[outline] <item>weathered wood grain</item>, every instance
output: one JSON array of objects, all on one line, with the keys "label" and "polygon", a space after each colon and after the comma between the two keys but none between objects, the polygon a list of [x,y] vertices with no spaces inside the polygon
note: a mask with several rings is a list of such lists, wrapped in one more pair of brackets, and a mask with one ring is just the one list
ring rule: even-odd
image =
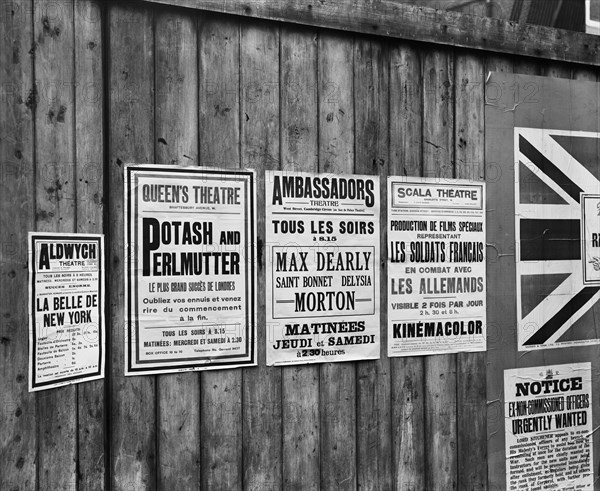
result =
[{"label": "weathered wood grain", "polygon": [[[354,169],[354,116],[353,93],[353,42],[352,38],[331,33],[320,33],[318,46],[319,128],[319,171],[329,173],[352,173]],[[321,482],[321,489],[337,489],[352,490],[357,488],[356,466],[351,464],[356,460],[356,368],[354,363],[323,363],[320,368]]]},{"label": "weathered wood grain", "polygon": [[[222,17],[201,15],[198,20],[199,82],[200,164],[204,166],[216,166],[224,168],[240,168],[239,138],[240,133],[239,120],[240,106],[239,102],[240,86],[239,82],[240,26],[237,20]],[[242,371],[237,369],[202,372],[201,376],[201,475],[202,489],[216,489],[220,487],[233,490],[241,490],[243,485],[242,453]]]},{"label": "weathered wood grain", "polygon": [[[424,395],[425,386],[423,357],[397,357],[390,360],[392,373],[391,390],[393,447],[392,454],[394,489],[400,490],[415,489],[425,489],[425,428]],[[390,164],[389,175],[422,176],[422,135],[423,101],[421,78],[421,64],[418,51],[412,46],[402,43],[391,47],[390,58]]]},{"label": "weathered wood grain", "polygon": [[[289,28],[281,32],[280,47],[280,93],[281,115],[280,125],[281,143],[281,169],[287,172],[300,171],[314,172],[318,170],[317,92],[317,37],[315,33],[298,29]],[[283,465],[283,489],[296,490],[318,490],[320,485],[319,383],[319,367],[315,365],[282,367],[282,369]]]},{"label": "weathered wood grain", "polygon": [[421,76],[422,72],[420,58],[416,48],[405,43],[393,44],[390,50],[390,157],[390,175],[399,175],[418,176],[422,175],[422,129],[423,105]]},{"label": "weathered wood grain", "polygon": [[[183,13],[160,9],[155,12],[155,123],[154,137],[155,157],[156,164],[197,165],[198,141],[198,81],[196,17],[189,12]],[[157,457],[158,463],[157,489],[198,489],[200,485],[200,382],[198,373],[190,372],[157,376]]]},{"label": "weathered wood grain", "polygon": [[[480,353],[458,353],[457,358],[457,431],[458,487],[470,491],[487,490],[487,427],[485,398],[486,394],[486,352]],[[455,94],[455,170],[457,178],[479,181],[484,179],[484,62],[472,53],[461,52],[456,55],[454,76]]]},{"label": "weathered wood grain", "polygon": [[358,39],[354,40],[354,101],[355,123],[355,173],[380,175],[381,200],[380,215],[380,264],[375,266],[380,268],[380,331],[381,351],[379,360],[357,362],[357,489],[388,490],[392,488],[393,478],[391,456],[392,443],[391,418],[391,373],[390,362],[387,356],[387,282],[385,253],[386,247],[384,230],[387,219],[386,209],[387,181],[389,161],[389,53],[379,39]]},{"label": "weathered wood grain", "polygon": [[199,89],[200,163],[204,166],[215,166],[227,168],[238,168],[240,163],[240,21],[226,17],[202,14],[198,20],[199,70]]},{"label": "weathered wood grain", "polygon": [[[105,47],[102,40],[103,18],[103,7],[99,2],[91,0],[75,0],[75,35],[75,102],[76,182],[76,205],[77,209],[76,226],[77,232],[94,233],[103,233],[104,191],[104,134],[103,59]],[[105,488],[107,454],[104,447],[105,443],[106,419],[105,380],[98,380],[77,385],[78,417],[77,424],[78,440],[78,467],[77,478],[79,491],[92,491]]]},{"label": "weathered wood grain", "polygon": [[319,100],[319,171],[329,173],[352,173],[354,168],[354,108],[352,95],[353,91],[353,57],[352,38],[345,36],[322,32],[319,36],[319,78],[318,82]]},{"label": "weathered wood grain", "polygon": [[[257,210],[257,285],[265,285],[265,260],[263,238],[265,234],[265,220],[264,197],[265,193],[264,170],[280,168],[279,109],[279,31],[276,27],[260,23],[242,23],[241,30],[241,148],[242,167],[255,169],[257,178],[256,194],[259,200]],[[266,350],[267,330],[265,324],[265,288],[259,288],[257,303],[257,337],[258,367],[243,369],[243,428],[244,490],[277,490],[281,488],[282,468],[281,444],[282,440],[281,368],[266,367]]]},{"label": "weathered wood grain", "polygon": [[185,165],[198,165],[198,70],[197,57],[198,53],[196,17],[189,12],[185,12],[160,9],[155,14],[155,59],[156,80],[155,95],[155,146],[156,162],[162,164]]},{"label": "weathered wood grain", "polygon": [[[50,232],[74,232],[76,225],[75,111],[74,68],[73,64],[74,48],[74,3],[70,1],[51,6],[45,2],[34,1],[35,62],[35,73],[40,97],[35,116],[36,180],[35,185],[36,207],[36,230]],[[38,476],[40,489],[66,489],[76,484],[77,438],[77,388],[73,385],[41,392],[37,395],[38,411]]]},{"label": "weathered wood grain", "polygon": [[0,252],[0,370],[0,392],[2,396],[0,411],[0,489],[31,491],[37,490],[36,464],[37,460],[36,395],[28,392],[28,268],[27,233],[35,227],[34,119],[37,99],[34,82],[33,61],[29,52],[34,44],[32,2],[23,3],[23,8],[14,9],[0,8],[0,80],[0,229],[2,233]]},{"label": "weathered wood grain", "polygon": [[[456,416],[456,354],[427,356],[425,360],[425,388],[426,458],[427,464],[426,489],[448,491],[457,488],[457,439]],[[454,177],[454,71],[453,52],[446,50],[429,50],[423,54],[423,86],[424,106],[423,129],[423,156],[424,176],[429,177]]]},{"label": "weathered wood grain", "polygon": [[279,21],[381,36],[496,52],[594,65],[600,66],[600,40],[595,36],[577,32],[529,24],[511,22],[496,18],[471,15],[425,7],[392,0],[370,1],[304,2],[300,0],[253,0],[242,2],[234,0],[148,0],[154,2],[257,18]]},{"label": "weathered wood grain", "polygon": [[130,7],[111,4],[108,13],[110,33],[109,85],[110,91],[110,126],[108,156],[108,221],[111,225],[107,253],[109,305],[107,333],[110,344],[110,379],[109,383],[110,413],[109,445],[110,449],[110,488],[115,489],[143,489],[149,491],[156,489],[156,417],[155,376],[124,377],[124,305],[123,301],[125,249],[124,237],[123,180],[123,164],[128,163],[154,163],[154,52],[153,13],[149,8]]},{"label": "weathered wood grain", "polygon": [[[488,245],[486,249],[487,271],[487,329],[488,333],[487,348],[488,363],[496,363],[504,358],[499,366],[517,366],[514,353],[501,349],[505,342],[516,344],[515,314],[511,314],[514,310],[513,298],[506,294],[501,285],[515,284],[514,257],[515,247],[508,231],[514,228],[512,196],[507,196],[504,186],[511,186],[513,182],[512,175],[507,174],[507,166],[513,165],[513,156],[509,154],[504,162],[497,162],[489,160],[488,151],[497,143],[490,135],[500,129],[488,125],[487,110],[501,110],[509,121],[514,115],[513,111],[504,112],[504,105],[512,107],[513,101],[509,100],[504,88],[495,84],[491,79],[488,84],[489,73],[495,71],[509,73],[513,72],[513,59],[508,57],[490,56],[485,58],[486,82],[485,94],[486,98],[486,137],[485,150],[485,170],[487,186],[487,202],[495,205],[488,205],[487,223],[488,227],[486,238]],[[494,467],[505,466],[505,455],[494,451],[504,440],[503,395],[503,372],[487,369],[487,389],[488,479],[488,489],[504,489],[506,485],[505,477],[495,479]]]}]

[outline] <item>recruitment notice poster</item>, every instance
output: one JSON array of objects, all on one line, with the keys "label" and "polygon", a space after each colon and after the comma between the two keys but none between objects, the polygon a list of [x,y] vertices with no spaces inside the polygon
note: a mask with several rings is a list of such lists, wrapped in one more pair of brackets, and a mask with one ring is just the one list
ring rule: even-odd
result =
[{"label": "recruitment notice poster", "polygon": [[132,375],[256,365],[255,327],[255,179],[253,171],[230,171],[189,167],[128,165],[125,170],[126,312],[125,336],[126,340],[125,373]]},{"label": "recruitment notice poster", "polygon": [[506,490],[513,491],[529,489],[572,491],[570,490],[593,490],[592,450],[591,363],[578,363],[565,365],[513,369],[504,371],[505,402]]},{"label": "recruitment notice poster", "polygon": [[431,178],[388,177],[388,356],[399,356],[482,351],[486,350],[486,312],[485,308],[486,290],[485,239],[485,183],[462,180],[443,180]]},{"label": "recruitment notice poster", "polygon": [[267,365],[276,365],[342,361],[378,358],[380,349],[379,267],[380,247],[379,220],[379,180],[377,176],[317,174],[296,172],[267,171],[266,176],[266,208],[267,282],[266,286],[267,326]]},{"label": "recruitment notice poster", "polygon": [[104,244],[103,235],[79,234],[41,233],[30,232],[29,237],[29,275],[30,323],[29,346],[29,391],[35,391],[103,378],[105,369],[104,356],[105,351],[104,306]]}]

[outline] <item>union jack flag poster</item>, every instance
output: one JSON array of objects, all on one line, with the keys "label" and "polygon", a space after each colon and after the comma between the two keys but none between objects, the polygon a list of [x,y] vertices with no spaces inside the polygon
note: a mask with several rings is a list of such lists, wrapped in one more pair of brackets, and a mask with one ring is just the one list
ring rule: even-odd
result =
[{"label": "union jack flag poster", "polygon": [[518,351],[525,351],[600,343],[600,333],[596,329],[596,320],[600,314],[600,185],[598,172],[600,141],[600,133],[515,127],[514,135],[515,169],[515,236]]}]

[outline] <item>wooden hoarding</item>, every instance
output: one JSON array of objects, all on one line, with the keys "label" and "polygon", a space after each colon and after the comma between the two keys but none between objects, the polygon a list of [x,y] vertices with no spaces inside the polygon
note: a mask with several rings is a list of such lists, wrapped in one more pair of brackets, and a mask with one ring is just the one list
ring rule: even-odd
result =
[{"label": "wooden hoarding", "polygon": [[[517,435],[512,430],[522,424],[534,436],[538,430],[546,436],[560,430],[556,426],[540,429],[533,424],[539,414],[534,405],[514,419],[522,422],[505,428],[505,420],[512,418],[504,399],[515,395],[505,383],[521,371],[522,379],[531,379],[530,367],[546,370],[545,381],[556,381],[556,389],[531,394],[538,404],[547,402],[549,395],[567,398],[575,388],[559,381],[579,363],[591,362],[592,386],[598,370],[598,334],[597,317],[600,312],[600,290],[594,269],[595,259],[599,254],[597,197],[600,190],[598,158],[600,146],[598,86],[594,83],[498,73],[492,73],[488,78],[486,90],[486,167],[495,169],[495,182],[488,184],[489,261],[488,266],[488,419],[489,485],[504,489],[517,453],[512,456],[506,450]],[[569,483],[563,483],[561,489],[591,489],[583,470],[581,476],[569,476]],[[590,403],[594,428],[599,416],[597,394],[592,390]],[[597,469],[598,441],[591,432],[585,437],[593,439],[591,468]],[[541,414],[554,417],[562,408],[545,404]],[[564,478],[559,467],[553,467],[554,482]],[[572,421],[573,426],[585,425],[582,420]],[[568,414],[577,408],[564,408]],[[565,370],[554,367],[561,364],[566,366]],[[536,486],[532,480],[526,486]]]}]

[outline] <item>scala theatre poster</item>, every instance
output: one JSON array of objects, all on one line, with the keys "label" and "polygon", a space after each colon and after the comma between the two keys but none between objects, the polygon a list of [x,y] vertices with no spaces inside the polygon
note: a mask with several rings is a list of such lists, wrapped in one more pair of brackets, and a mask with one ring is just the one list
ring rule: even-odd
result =
[{"label": "scala theatre poster", "polygon": [[[590,469],[598,469],[598,436],[589,430],[599,425],[597,376],[599,372],[600,314],[600,94],[597,83],[497,73],[491,73],[487,80],[485,119],[488,244],[488,399],[488,428],[490,483],[501,489],[509,485],[521,489],[515,469],[528,460],[519,461],[520,453],[514,451],[526,437],[545,436],[560,441],[554,431],[587,439],[590,446],[583,445],[591,460],[577,472],[560,476],[555,452],[535,453],[530,461],[555,483],[562,479],[559,490],[593,489]],[[591,364],[591,382],[582,389],[592,401],[584,425],[575,413],[583,409],[565,404],[550,411],[543,403],[541,413],[506,411],[519,402],[520,394],[514,390],[519,384],[536,380],[551,370],[553,375],[570,374],[586,362]],[[545,418],[549,420],[558,412],[565,413],[565,427],[535,426]],[[519,430],[521,422],[524,429],[533,428],[528,436]]]},{"label": "scala theatre poster", "polygon": [[167,166],[130,165],[125,168],[126,305],[126,375],[134,375],[205,369],[229,368],[256,364],[255,320],[255,175],[253,171],[235,171]]},{"label": "scala theatre poster", "polygon": [[485,351],[486,344],[485,233],[485,183],[456,179],[388,177],[388,356],[452,353],[463,351]]}]

